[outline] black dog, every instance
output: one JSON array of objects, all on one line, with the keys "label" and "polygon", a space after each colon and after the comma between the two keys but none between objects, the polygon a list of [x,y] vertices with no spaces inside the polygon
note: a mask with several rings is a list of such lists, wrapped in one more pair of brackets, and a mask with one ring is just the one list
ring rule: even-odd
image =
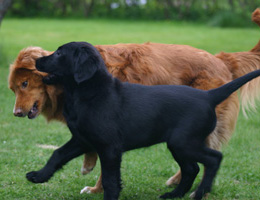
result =
[{"label": "black dog", "polygon": [[164,194],[161,198],[170,198],[183,197],[190,189],[199,171],[198,163],[202,163],[206,169],[203,179],[194,196],[195,199],[201,199],[205,193],[210,192],[213,180],[221,163],[222,156],[220,152],[207,148],[205,144],[205,138],[214,130],[216,123],[215,107],[224,100],[233,92],[250,80],[260,75],[260,71],[256,71],[235,80],[219,88],[207,91],[200,90],[185,86],[146,86],[135,84],[123,83],[111,76],[107,71],[104,63],[99,53],[91,44],[72,42],[59,47],[52,55],[37,60],[36,65],[37,69],[52,75],[44,80],[48,83],[60,82],[64,85],[65,95],[64,115],[72,134],[72,139],[62,147],[54,152],[52,156],[44,168],[36,172],[27,173],[27,179],[35,183],[45,182],[60,168],[70,160],[86,152],[95,151],[99,154],[102,168],[104,199],[118,199],[121,188],[120,171],[121,156],[124,151],[145,147],[159,143],[166,142],[169,149],[180,166],[182,173],[181,183],[172,192]]}]

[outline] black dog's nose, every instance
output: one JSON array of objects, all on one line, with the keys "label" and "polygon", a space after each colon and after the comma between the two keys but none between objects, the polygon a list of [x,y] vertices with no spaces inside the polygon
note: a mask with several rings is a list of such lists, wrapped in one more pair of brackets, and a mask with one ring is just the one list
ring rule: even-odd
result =
[{"label": "black dog's nose", "polygon": [[36,64],[35,65],[36,69],[40,71],[41,69],[40,62],[40,58],[38,59],[36,59]]},{"label": "black dog's nose", "polygon": [[13,112],[14,116],[19,117],[24,117],[24,115],[22,111],[23,110],[19,108],[17,109]]}]

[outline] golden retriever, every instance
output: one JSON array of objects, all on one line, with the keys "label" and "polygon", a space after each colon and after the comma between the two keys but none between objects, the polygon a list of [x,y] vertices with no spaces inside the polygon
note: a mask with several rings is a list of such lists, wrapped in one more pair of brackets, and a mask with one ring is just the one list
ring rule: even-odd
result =
[{"label": "golden retriever", "polygon": [[[205,51],[184,45],[175,45],[151,43],[135,44],[97,45],[95,46],[101,54],[110,73],[122,81],[147,85],[188,85],[197,88],[206,90],[218,87],[253,70],[260,69],[260,42],[249,52],[229,53],[221,53],[215,56]],[[10,67],[9,80],[9,88],[15,93],[16,99],[14,109],[14,115],[22,117],[27,116],[30,118],[35,118],[41,113],[45,116],[48,121],[55,120],[65,122],[62,112],[63,100],[63,89],[57,86],[45,85],[42,82],[42,78],[48,74],[37,71],[35,67],[35,60],[43,56],[49,55],[53,52],[46,51],[39,47],[29,47],[20,51],[19,55]],[[217,107],[217,126],[207,140],[207,145],[213,149],[220,150],[222,144],[228,142],[234,130],[239,111],[239,102],[237,94],[233,94],[225,101]],[[254,101],[258,91],[259,79],[257,79],[241,88],[240,92],[242,101],[242,109],[246,108],[250,105],[254,105]],[[97,154],[94,153],[90,154],[85,154],[82,170],[83,174],[89,173],[95,165],[97,160]],[[81,192],[94,193],[102,192],[101,176],[94,187],[85,187]],[[167,185],[178,184],[181,178],[180,170],[166,182]],[[260,10],[256,9],[252,15],[252,20],[260,26]]]}]

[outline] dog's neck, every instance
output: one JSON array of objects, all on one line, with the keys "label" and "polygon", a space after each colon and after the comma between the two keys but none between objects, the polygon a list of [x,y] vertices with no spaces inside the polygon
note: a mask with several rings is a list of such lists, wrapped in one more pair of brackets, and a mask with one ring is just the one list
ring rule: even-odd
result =
[{"label": "dog's neck", "polygon": [[106,70],[100,69],[101,70],[97,70],[97,71],[90,79],[78,84],[73,77],[67,77],[63,80],[64,88],[66,97],[67,96],[66,94],[71,95],[76,91],[81,93],[85,100],[90,99],[91,99],[101,93],[104,94],[104,91],[108,91],[111,86],[114,82],[114,79],[111,74],[109,74]]}]

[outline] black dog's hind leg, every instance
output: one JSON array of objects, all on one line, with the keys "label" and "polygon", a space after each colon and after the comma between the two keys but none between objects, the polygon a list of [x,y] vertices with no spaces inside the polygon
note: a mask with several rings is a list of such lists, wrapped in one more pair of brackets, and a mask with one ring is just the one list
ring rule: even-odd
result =
[{"label": "black dog's hind leg", "polygon": [[60,148],[54,151],[51,157],[47,163],[41,170],[37,171],[33,171],[26,174],[26,178],[30,181],[34,183],[40,183],[47,182],[53,175],[53,174],[65,164],[74,158],[79,156],[83,154],[84,152],[78,142],[74,137],[70,138],[72,139]]},{"label": "black dog's hind leg", "polygon": [[98,152],[101,163],[102,173],[102,183],[104,191],[104,200],[116,200],[119,198],[119,194],[121,190],[121,182],[120,171],[121,159],[122,155],[121,151],[114,148],[107,148],[102,150],[102,152]]},{"label": "black dog's hind leg", "polygon": [[205,172],[203,178],[203,179],[197,190],[193,193],[191,197],[197,200],[201,200],[204,195],[205,194],[211,191],[212,184],[218,170],[219,169],[222,158],[222,153],[212,149],[205,147],[203,151],[203,154],[198,154],[197,156],[198,162],[202,163],[203,164],[205,168]]},{"label": "black dog's hind leg", "polygon": [[166,193],[163,195],[159,197],[164,199],[171,198],[180,198],[184,196],[190,189],[196,177],[199,172],[199,167],[197,163],[196,162],[192,162],[185,160],[185,157],[182,157],[182,152],[183,150],[181,148],[175,149],[173,144],[169,143],[168,142],[168,147],[177,163],[178,163],[181,169],[182,175],[182,177],[180,183],[172,192]]}]

